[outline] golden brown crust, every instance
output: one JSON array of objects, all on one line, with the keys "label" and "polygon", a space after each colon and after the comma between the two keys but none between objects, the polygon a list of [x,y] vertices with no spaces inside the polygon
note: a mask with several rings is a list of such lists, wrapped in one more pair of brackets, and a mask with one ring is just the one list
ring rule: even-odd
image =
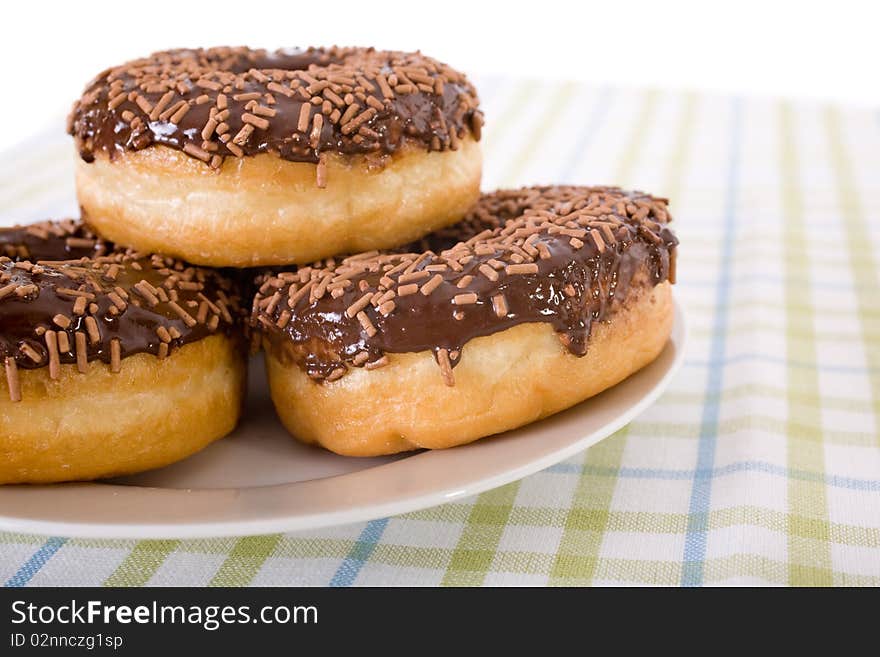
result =
[{"label": "golden brown crust", "polygon": [[162,146],[118,154],[113,161],[99,154],[93,163],[77,162],[77,197],[87,219],[104,237],[141,251],[167,253],[197,264],[237,267],[311,262],[340,253],[395,247],[459,220],[479,196],[481,157],[478,143],[469,137],[462,140],[458,149],[439,152],[407,149],[380,162],[364,156],[327,155],[321,188],[316,185],[320,165],[282,160],[272,153],[225,161],[217,173],[179,151]]},{"label": "golden brown crust", "polygon": [[671,284],[665,282],[632,295],[606,322],[594,326],[586,356],[573,356],[561,343],[550,325],[538,323],[521,324],[495,334],[471,340],[464,347],[466,355],[455,369],[455,387],[446,386],[436,372],[437,365],[431,352],[388,354],[388,365],[374,370],[355,369],[339,380],[317,384],[295,364],[284,365],[268,351],[266,357],[271,393],[282,422],[294,436],[306,443],[315,443],[342,455],[375,456],[422,448],[449,448],[530,423],[565,409],[612,386],[657,358],[670,336],[673,314]]},{"label": "golden brown crust", "polygon": [[145,353],[126,358],[119,373],[111,373],[109,366],[99,362],[90,363],[86,373],[79,373],[75,365],[61,365],[59,378],[50,380],[47,368],[19,371],[23,401],[10,402],[5,381],[0,384],[0,483],[48,483],[99,478],[138,472],[167,465],[194,453],[230,432],[238,421],[244,392],[245,364],[238,340],[218,334],[184,346],[164,360]]}]

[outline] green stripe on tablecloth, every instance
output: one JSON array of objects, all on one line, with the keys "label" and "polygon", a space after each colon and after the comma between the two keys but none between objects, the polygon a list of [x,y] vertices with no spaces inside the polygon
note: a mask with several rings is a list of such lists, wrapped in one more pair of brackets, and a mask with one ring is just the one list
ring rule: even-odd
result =
[{"label": "green stripe on tablecloth", "polygon": [[[792,110],[788,102],[780,106],[779,126],[781,195],[784,248],[801,256],[786,261],[785,277],[786,355],[789,363],[817,361],[813,324],[816,310],[812,307],[811,264],[805,256],[807,244],[804,211]],[[788,519],[789,583],[793,585],[830,585],[832,581],[831,553],[828,532],[828,516],[824,482],[788,478]],[[799,393],[819,398],[818,370],[797,368],[789,364],[787,369],[788,417],[787,434],[791,437],[797,436],[800,440],[787,442],[787,463],[790,470],[805,470],[824,474],[824,450],[821,420],[821,405],[798,405],[795,398]]]},{"label": "green stripe on tablecloth", "polygon": [[[704,563],[704,576],[707,584],[718,584],[735,579],[741,583],[762,582],[781,585],[786,583],[789,565],[787,561],[779,560],[756,554],[739,553],[723,557],[707,558]],[[602,559],[596,575],[597,580],[624,584],[631,583],[664,586],[677,585],[676,571],[681,567],[677,562],[611,558]],[[880,581],[878,577],[861,575],[854,573],[840,574],[850,585],[876,586]]]},{"label": "green stripe on tablecloth", "polygon": [[46,537],[37,535],[0,532],[0,546],[8,544],[20,545],[24,544],[29,545],[35,545],[45,543]]},{"label": "green stripe on tablecloth", "polygon": [[[769,384],[746,383],[733,385],[723,391],[723,397],[729,401],[753,398],[770,398],[788,401],[796,406],[805,405],[821,405],[827,409],[841,410],[853,413],[873,413],[871,403],[863,400],[826,395],[817,391],[813,393],[806,393],[802,391],[788,391],[782,387],[776,387]],[[709,397],[703,393],[693,393],[678,391],[669,391],[664,393],[663,398],[664,402],[672,404],[698,404]]]},{"label": "green stripe on tablecloth", "polygon": [[[604,515],[605,531],[659,534],[684,534],[687,528],[688,516],[685,512],[677,513],[655,511],[611,510]],[[791,522],[787,513],[749,505],[739,505],[711,511],[709,515],[713,530],[745,526],[759,527],[784,535]],[[564,528],[569,516],[569,509],[562,507],[530,506],[513,506],[508,516],[508,525],[523,527],[553,527]],[[843,546],[880,548],[880,527],[872,527],[829,521],[827,529],[828,541]],[[617,479],[618,472],[610,468],[595,467],[589,470],[597,479]],[[451,503],[443,506],[455,508],[457,514],[461,514],[462,520],[449,523],[455,525],[464,522],[472,509],[472,505]],[[331,556],[319,551],[310,551],[299,556]],[[451,551],[438,548],[426,548],[448,557]],[[821,473],[805,474],[804,478],[815,480],[821,478]],[[401,546],[395,546],[395,554],[412,548]],[[280,548],[274,556],[282,556]]]},{"label": "green stripe on tablecloth", "polygon": [[451,502],[445,504],[416,511],[410,512],[398,517],[405,519],[438,523],[460,524],[465,522],[470,512],[470,504],[455,503]]},{"label": "green stripe on tablecloth", "polygon": [[[565,523],[563,533],[550,575],[550,584],[589,584],[595,575],[617,479],[595,476],[590,468],[586,468],[579,478]],[[658,94],[654,89],[643,94],[639,110],[634,119],[612,181],[616,185],[625,186],[631,178],[656,113]],[[629,427],[626,427],[587,450],[584,465],[618,470],[622,462]],[[680,165],[685,160],[681,156]]]},{"label": "green stripe on tablecloth", "polygon": [[[705,568],[706,582],[719,582],[733,577],[756,578],[784,585],[789,579],[789,562],[756,554],[742,553],[706,559]],[[630,559],[611,556],[604,556],[596,561],[594,579],[668,585],[677,583],[680,576],[680,563],[675,560]],[[632,533],[631,541],[639,541],[639,533],[648,536],[667,535],[671,537],[682,534],[687,526],[687,514],[611,511],[608,515],[606,531]],[[389,544],[378,544],[370,560],[395,568],[413,568],[437,571],[451,559],[451,549]],[[759,527],[784,535],[788,524],[788,515],[753,506],[739,506],[711,512],[709,521],[714,531],[747,526]],[[525,574],[552,574],[556,559],[552,553],[515,550],[495,552],[491,570],[496,573]],[[832,523],[829,528],[831,540],[837,544],[877,548],[880,544],[880,530],[870,530],[862,527]],[[523,514],[524,509],[515,506],[508,521],[509,525],[547,527],[551,523],[540,520],[541,514],[557,515],[559,510],[542,507],[532,508],[528,514]],[[838,571],[835,577],[850,584],[877,584],[880,578],[850,572]]]},{"label": "green stripe on tablecloth", "polygon": [[273,555],[278,558],[295,558],[300,559],[307,558],[336,559],[343,560],[351,552],[353,541],[341,539],[313,538],[305,538],[282,535]]},{"label": "green stripe on tablecloth", "polygon": [[281,538],[280,534],[246,537],[238,540],[230,551],[228,556],[209,583],[208,586],[246,586],[251,582],[262,566],[267,558],[273,554]]},{"label": "green stripe on tablecloth", "polygon": [[146,584],[170,553],[176,550],[181,542],[177,540],[145,540],[139,542],[116,569],[104,582],[103,586],[142,586]]},{"label": "green stripe on tablecloth", "polygon": [[[205,554],[203,555],[228,554],[233,544],[234,539],[223,538],[217,539],[170,540],[145,540],[139,541],[129,548],[129,554],[109,577],[104,581],[103,586],[137,586],[147,584],[172,553]],[[86,546],[95,548],[108,547],[126,547],[131,541],[102,541],[90,539],[76,539],[70,542],[70,546]]]},{"label": "green stripe on tablecloth", "polygon": [[[385,564],[396,568],[419,569],[435,573],[444,572],[453,557],[453,550],[449,548],[432,547],[405,545],[398,545],[391,543],[378,543],[370,557],[370,563]],[[434,583],[433,577],[430,583]]]},{"label": "green stripe on tablecloth", "polygon": [[[672,537],[686,533],[688,522],[688,513],[610,510],[603,518],[605,531],[632,534],[634,540],[639,541],[639,535]],[[738,505],[709,512],[709,521],[713,531],[746,527],[758,527],[785,538],[791,521],[791,514],[752,505]],[[376,548],[370,560],[395,566],[408,567],[442,568],[452,556],[452,548],[422,547],[384,543]],[[831,543],[841,546],[880,549],[880,527],[869,527],[829,521],[825,530]],[[568,511],[553,507],[529,507],[513,506],[508,515],[506,525],[520,527],[563,527],[568,518]],[[597,473],[597,478],[615,479],[616,475],[610,471],[606,473]],[[553,575],[549,566],[544,572]],[[596,523],[583,523],[589,528]],[[516,552],[531,555],[531,552]]]},{"label": "green stripe on tablecloth", "polygon": [[[596,562],[594,580],[625,584],[629,583],[671,586],[677,584],[680,578],[681,565],[679,561],[658,559],[632,559],[604,556]],[[760,580],[776,584],[787,584],[788,578],[789,562],[753,553],[737,553],[721,557],[707,558],[704,567],[706,583],[720,583],[733,578]],[[384,564],[393,568],[435,570],[442,568],[449,559],[449,549],[378,544],[371,558],[371,562]],[[522,551],[505,551],[494,554],[493,572],[500,573],[532,575],[550,572],[555,565],[553,553]],[[835,575],[839,580],[849,585],[876,586],[880,583],[880,577],[838,570]]]},{"label": "green stripe on tablecloth", "polygon": [[443,586],[475,586],[483,584],[486,576],[493,569],[493,560],[497,552],[499,541],[507,524],[519,487],[518,481],[490,491],[480,495],[472,506],[456,547],[452,552],[442,582]]},{"label": "green stripe on tablecloth", "polygon": [[[752,430],[775,434],[793,441],[808,440],[800,437],[802,432],[809,430],[809,426],[796,421],[789,421],[756,413],[748,410],[740,414],[732,415],[720,421],[716,432],[719,437],[727,436],[741,432]],[[695,421],[672,422],[673,421],[654,421],[634,421],[629,425],[633,431],[645,437],[691,439],[698,438],[701,425]],[[870,447],[876,443],[876,434],[865,431],[857,431],[826,429],[823,435],[826,441],[840,445]],[[788,433],[791,427],[797,432],[793,436]],[[726,396],[723,392],[721,397],[726,400]]]},{"label": "green stripe on tablecloth", "polygon": [[595,468],[604,468],[616,472],[621,464],[627,429],[624,428],[588,450],[584,461],[593,467],[585,469],[579,477],[571,504],[564,521],[562,537],[550,571],[550,585],[586,585],[592,582],[599,559],[601,544],[607,529],[609,515],[617,478],[595,474]]},{"label": "green stripe on tablecloth", "polygon": [[854,175],[850,158],[843,140],[840,113],[836,108],[830,107],[826,110],[825,118],[832,165],[850,260],[852,279],[863,284],[855,288],[859,320],[863,336],[862,344],[869,373],[876,436],[880,445],[880,341],[875,337],[880,331],[880,278],[872,240],[863,208],[859,188]]}]

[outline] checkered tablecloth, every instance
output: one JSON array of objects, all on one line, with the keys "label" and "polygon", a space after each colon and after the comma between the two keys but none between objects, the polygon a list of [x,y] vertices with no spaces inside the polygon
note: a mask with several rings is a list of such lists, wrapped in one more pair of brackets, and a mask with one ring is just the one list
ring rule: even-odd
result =
[{"label": "checkered tablecloth", "polygon": [[[0,580],[8,585],[370,585],[797,584],[880,585],[880,130],[879,112],[815,104],[584,86],[574,83],[490,79],[479,82],[486,112],[484,188],[532,183],[612,183],[669,196],[681,242],[676,293],[687,313],[691,330],[685,365],[659,402],[626,428],[580,455],[521,481],[470,499],[407,515],[326,530],[236,539],[169,541],[106,541],[0,534]],[[0,219],[32,220],[74,212],[71,148],[61,122],[51,134],[1,158]]]}]

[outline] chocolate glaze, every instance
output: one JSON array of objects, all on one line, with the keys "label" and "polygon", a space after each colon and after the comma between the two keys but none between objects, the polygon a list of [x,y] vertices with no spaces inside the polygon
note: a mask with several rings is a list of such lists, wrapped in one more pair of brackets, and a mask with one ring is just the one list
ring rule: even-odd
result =
[{"label": "chocolate glaze", "polygon": [[[75,137],[82,159],[92,161],[97,151],[113,155],[125,150],[138,150],[159,144],[180,150],[219,167],[223,157],[274,152],[286,160],[317,163],[322,153],[392,155],[408,142],[430,151],[457,147],[457,140],[470,133],[478,140],[482,118],[475,89],[464,76],[445,65],[419,54],[348,48],[267,51],[242,48],[217,48],[202,50],[172,50],[112,68],[96,76],[72,110],[67,131]],[[229,146],[229,138],[239,134],[247,114],[266,120],[244,141]],[[226,108],[223,135],[213,129],[206,139],[202,132],[212,116]],[[352,131],[340,119],[355,117],[369,109],[372,115]],[[175,121],[168,113],[183,100],[189,110]],[[306,129],[301,131],[301,109],[313,99]],[[165,94],[170,94],[161,107],[168,112],[152,112]],[[396,74],[398,85],[391,89],[383,83]],[[323,124],[315,131],[314,115],[321,114]]]},{"label": "chocolate glaze", "polygon": [[[380,362],[383,354],[447,350],[452,367],[460,360],[463,346],[474,338],[496,333],[521,323],[549,323],[572,354],[585,355],[593,322],[606,321],[625,300],[669,278],[671,257],[678,242],[666,224],[669,219],[665,200],[613,188],[540,187],[487,194],[461,224],[428,237],[421,243],[430,249],[420,253],[389,253],[266,276],[254,305],[253,321],[263,332],[267,346],[281,360],[295,362],[316,380],[336,379],[351,367]],[[345,314],[367,292],[400,291],[399,273],[386,274],[402,262],[416,262],[412,272],[428,271],[417,283],[421,286],[438,274],[442,280],[428,295],[417,293],[394,297],[395,307],[387,316],[370,303],[363,309],[376,331],[371,336],[359,319]],[[312,281],[312,291],[325,275],[341,278],[348,274],[351,284],[338,297],[303,295],[291,308],[288,299],[303,282]],[[534,254],[537,273],[507,273],[506,266],[531,261],[516,252],[533,232],[530,250],[547,248],[543,256]],[[603,236],[598,243],[589,233],[573,238],[559,229],[579,233],[585,229],[612,234],[613,243]],[[477,302],[457,305],[455,296],[474,293]],[[503,294],[507,312],[500,312],[493,298]],[[498,274],[495,282],[482,273],[487,266]],[[460,270],[438,266],[458,261]]]},{"label": "chocolate glaze", "polygon": [[25,225],[19,225],[7,228],[0,228],[0,255],[4,255],[14,260],[61,260],[98,257],[105,255],[115,250],[115,245],[99,237],[84,223],[71,219],[55,221],[46,221]]},{"label": "chocolate glaze", "polygon": [[[241,320],[240,298],[232,282],[215,270],[195,267],[163,256],[144,256],[114,248],[108,243],[97,240],[97,250],[107,251],[110,255],[67,258],[78,255],[86,246],[70,247],[66,242],[71,235],[91,240],[91,231],[81,224],[69,221],[36,224],[37,230],[20,227],[0,230],[0,244],[18,250],[26,245],[31,259],[0,257],[0,359],[12,358],[19,368],[31,369],[49,366],[49,352],[45,336],[46,329],[67,334],[69,349],[59,349],[59,363],[77,363],[75,332],[82,332],[89,336],[87,317],[94,318],[100,334],[98,341],[87,339],[87,360],[110,363],[112,358],[111,343],[118,339],[121,359],[139,353],[160,354],[160,326],[169,332],[168,347],[170,354],[176,348],[216,333],[239,336]],[[147,289],[163,288],[165,297],[154,304],[135,288],[145,280]],[[70,290],[85,292],[90,295],[80,316],[73,311],[77,295]],[[190,316],[189,322],[171,305],[176,295],[177,305]],[[69,319],[69,327],[58,325],[54,318],[60,315]],[[200,305],[207,299],[202,322],[198,321]],[[41,237],[43,228],[51,235],[46,239]],[[38,356],[35,361],[28,352]]]}]

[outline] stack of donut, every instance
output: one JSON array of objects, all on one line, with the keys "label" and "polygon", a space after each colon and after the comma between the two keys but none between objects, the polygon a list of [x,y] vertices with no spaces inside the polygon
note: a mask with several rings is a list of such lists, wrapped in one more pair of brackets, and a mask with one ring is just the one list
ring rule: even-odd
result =
[{"label": "stack of donut", "polygon": [[459,445],[528,423],[565,409],[617,383],[657,357],[671,332],[676,241],[664,199],[611,187],[537,186],[480,195],[482,115],[475,89],[464,75],[422,54],[346,48],[268,51],[237,48],[166,51],[107,70],[94,79],[74,106],[67,127],[77,146],[76,188],[83,218],[0,229],[0,347],[6,390],[0,392],[0,483],[40,483],[101,478],[159,467],[187,456],[232,431],[241,413],[249,343],[264,352],[271,395],[280,419],[294,437],[345,455],[366,456]]}]

